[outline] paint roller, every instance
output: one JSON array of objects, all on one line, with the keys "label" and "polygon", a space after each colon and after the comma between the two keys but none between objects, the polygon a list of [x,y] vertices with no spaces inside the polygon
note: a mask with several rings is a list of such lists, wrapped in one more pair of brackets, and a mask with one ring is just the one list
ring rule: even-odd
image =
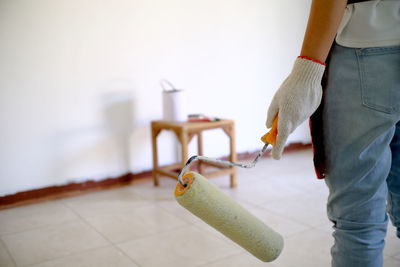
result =
[{"label": "paint roller", "polygon": [[205,162],[216,163],[223,166],[235,166],[243,168],[253,168],[257,162],[266,150],[269,144],[275,145],[277,130],[277,118],[276,116],[271,130],[261,138],[265,145],[254,160],[248,164],[244,164],[209,158],[202,156],[194,156],[190,158],[181,171],[178,177],[178,182],[175,191],[175,197],[179,204],[236,243],[262,261],[267,262],[272,261],[278,257],[283,248],[283,239],[281,235],[273,230],[252,214],[232,199],[215,185],[211,183],[204,177],[198,173],[194,172],[184,173],[190,163],[196,160],[201,160]]}]

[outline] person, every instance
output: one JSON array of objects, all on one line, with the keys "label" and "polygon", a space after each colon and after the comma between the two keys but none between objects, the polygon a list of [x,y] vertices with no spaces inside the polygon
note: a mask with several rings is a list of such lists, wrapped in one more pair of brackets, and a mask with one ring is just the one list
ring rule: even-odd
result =
[{"label": "person", "polygon": [[271,128],[274,117],[278,115],[278,134],[276,144],[272,150],[272,157],[279,160],[288,137],[297,127],[311,116],[311,132],[314,150],[314,163],[318,178],[324,178],[329,190],[327,206],[328,217],[333,223],[334,244],[331,250],[333,267],[375,267],[383,265],[383,252],[388,221],[387,211],[393,224],[397,229],[397,235],[400,239],[400,42],[400,0],[355,1],[335,0],[313,0],[300,56],[295,61],[292,71],[276,92],[268,109],[266,127]]}]

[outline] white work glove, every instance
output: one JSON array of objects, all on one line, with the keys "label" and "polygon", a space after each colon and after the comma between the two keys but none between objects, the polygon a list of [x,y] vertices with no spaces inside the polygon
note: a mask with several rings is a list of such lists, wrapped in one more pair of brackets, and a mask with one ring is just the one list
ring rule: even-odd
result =
[{"label": "white work glove", "polygon": [[267,119],[266,124],[267,128],[271,128],[274,118],[278,113],[278,122],[276,144],[272,150],[272,157],[275,159],[280,159],[286,142],[289,135],[303,122],[313,114],[320,104],[322,96],[321,80],[325,69],[325,64],[313,60],[298,57],[295,62],[292,71],[275,94],[268,109]]}]

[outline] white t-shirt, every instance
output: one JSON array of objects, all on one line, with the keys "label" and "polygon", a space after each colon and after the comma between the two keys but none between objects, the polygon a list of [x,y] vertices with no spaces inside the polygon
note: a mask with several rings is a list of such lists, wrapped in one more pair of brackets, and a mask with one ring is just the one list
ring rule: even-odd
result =
[{"label": "white t-shirt", "polygon": [[400,45],[400,0],[376,0],[351,4],[347,6],[336,37],[336,42],[341,45],[347,47],[359,48],[376,47]]}]

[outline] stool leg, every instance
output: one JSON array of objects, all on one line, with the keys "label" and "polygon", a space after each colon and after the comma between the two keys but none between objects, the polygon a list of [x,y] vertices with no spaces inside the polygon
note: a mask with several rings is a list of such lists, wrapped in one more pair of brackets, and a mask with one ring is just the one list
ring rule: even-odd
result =
[{"label": "stool leg", "polygon": [[[188,160],[188,149],[189,137],[186,131],[184,130],[182,130],[180,135],[180,139],[182,152],[182,169]],[[190,166],[187,170],[188,171],[190,170]]]},{"label": "stool leg", "polygon": [[[237,157],[235,143],[235,132],[234,123],[230,128],[229,134],[230,142],[230,161],[235,162],[237,161]],[[236,167],[232,167],[232,172],[230,178],[230,184],[231,188],[233,188],[237,186],[237,172]]]},{"label": "stool leg", "polygon": [[[198,132],[197,134],[198,142],[198,155],[203,156],[203,145],[202,132]],[[198,169],[200,174],[204,173],[203,172],[203,167],[201,161],[198,161]]]},{"label": "stool leg", "polygon": [[158,168],[158,164],[157,145],[157,137],[160,131],[156,129],[152,129],[152,140],[153,158],[153,173],[152,171],[154,186],[158,186],[159,185]]}]

